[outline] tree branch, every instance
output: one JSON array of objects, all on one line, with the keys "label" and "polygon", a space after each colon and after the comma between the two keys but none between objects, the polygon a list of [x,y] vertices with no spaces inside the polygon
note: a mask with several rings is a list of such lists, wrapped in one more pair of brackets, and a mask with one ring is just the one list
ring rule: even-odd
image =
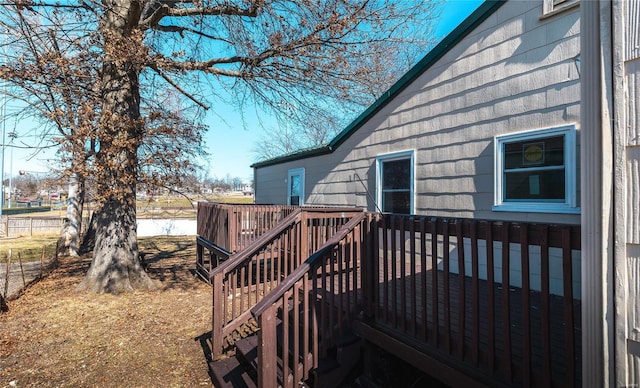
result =
[{"label": "tree branch", "polygon": [[53,3],[44,2],[22,1],[14,1],[12,2],[0,2],[0,7],[13,6],[19,8],[17,9],[24,8],[28,9],[40,7],[53,8],[61,8],[80,9],[93,10],[85,1],[79,4],[66,4],[57,2]]},{"label": "tree branch", "polygon": [[174,32],[180,34],[181,37],[183,37],[183,33],[186,32],[192,33],[199,36],[213,40],[223,41],[230,44],[231,42],[228,40],[222,39],[218,37],[204,33],[204,32],[200,31],[190,28],[172,25],[161,25],[159,24],[152,27],[153,30],[164,32]]},{"label": "tree branch", "polygon": [[152,71],[153,70],[175,88],[182,94],[195,103],[199,106],[206,110],[208,110],[210,107],[202,102],[193,95],[185,90],[166,74],[155,67],[151,67]]},{"label": "tree branch", "polygon": [[203,16],[213,16],[228,15],[237,16],[256,17],[258,13],[258,7],[254,5],[247,8],[242,8],[228,5],[224,5],[213,7],[201,7],[179,8],[171,7],[165,3],[163,4],[160,5],[147,17],[143,14],[144,19],[140,20],[138,27],[142,29],[152,28],[160,22],[165,16],[178,17]]}]

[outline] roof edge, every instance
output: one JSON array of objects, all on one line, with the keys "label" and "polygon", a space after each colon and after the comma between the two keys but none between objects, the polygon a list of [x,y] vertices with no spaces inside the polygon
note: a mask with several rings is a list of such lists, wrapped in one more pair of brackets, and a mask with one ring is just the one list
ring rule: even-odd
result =
[{"label": "roof edge", "polygon": [[302,159],[310,157],[328,154],[332,152],[328,145],[324,145],[315,148],[307,149],[297,152],[277,157],[263,161],[254,163],[249,167],[256,168],[279,164],[290,161]]},{"label": "roof edge", "polygon": [[450,33],[418,62],[361,114],[337,135],[333,139],[329,144],[316,148],[255,163],[250,166],[253,168],[258,168],[331,153],[345,141],[367,121],[434,64],[453,47],[474,30],[477,26],[483,22],[508,0],[488,0],[483,3],[463,21]]}]

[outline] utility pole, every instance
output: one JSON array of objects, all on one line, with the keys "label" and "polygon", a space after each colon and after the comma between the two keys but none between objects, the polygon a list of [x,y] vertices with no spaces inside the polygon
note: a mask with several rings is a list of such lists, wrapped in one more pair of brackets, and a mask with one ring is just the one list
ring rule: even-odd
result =
[{"label": "utility pole", "polygon": [[[7,99],[5,90],[6,86],[5,82],[2,82],[2,86],[1,90],[2,96],[2,105],[1,109],[2,119],[2,152],[0,164],[0,220],[2,220],[2,215],[5,197],[4,176],[4,155],[6,147],[6,105]],[[2,54],[5,54],[4,46],[3,45]]]},{"label": "utility pole", "polygon": [[14,131],[8,133],[8,137],[10,138],[9,145],[11,146],[10,155],[9,178],[9,189],[8,204],[8,208],[12,208],[13,192],[12,182],[13,172],[13,144],[15,140],[17,137],[17,133]]},{"label": "utility pole", "polygon": [[1,110],[2,118],[2,154],[0,160],[0,216],[0,220],[2,216],[2,212],[4,205],[5,198],[4,175],[4,157],[6,146],[6,96],[3,82],[2,93],[2,106]]}]

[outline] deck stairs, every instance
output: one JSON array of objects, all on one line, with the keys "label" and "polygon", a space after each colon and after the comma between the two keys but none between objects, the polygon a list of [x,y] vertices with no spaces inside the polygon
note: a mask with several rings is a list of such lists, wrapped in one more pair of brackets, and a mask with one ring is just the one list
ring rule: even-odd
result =
[{"label": "deck stairs", "polygon": [[[286,382],[282,372],[283,367],[282,352],[282,320],[278,319],[278,381],[278,385],[283,387],[290,386],[302,386],[319,388],[324,387],[338,387],[360,361],[362,340],[351,332],[344,334],[338,341],[336,345],[330,348],[325,356],[319,359],[318,366],[310,372],[308,379],[298,384],[292,380],[292,374],[289,375]],[[220,388],[258,387],[257,378],[259,366],[258,353],[258,335],[252,335],[235,342],[235,355],[223,359],[210,362],[209,366],[215,387]],[[289,365],[293,364],[293,360],[289,360]],[[292,339],[287,343],[294,343]]]},{"label": "deck stairs", "polygon": [[[360,249],[357,238],[366,216],[360,211],[346,215],[341,211],[337,222],[322,214],[331,223],[308,221],[297,211],[288,216],[274,229],[259,238],[242,252],[230,257],[210,273],[214,290],[214,303],[212,348],[219,349],[223,337],[228,347],[225,353],[212,351],[212,360],[209,365],[212,378],[216,387],[284,386],[335,387],[351,372],[360,359],[361,341],[350,329],[354,317],[361,308],[357,303],[357,263],[353,251]],[[282,249],[287,243],[280,243],[287,232],[308,224],[313,226],[297,235],[320,234],[317,230],[322,229],[325,237],[324,244],[307,252],[313,252],[303,262],[288,259],[292,253],[300,259],[306,250]],[[256,334],[234,339],[228,334],[248,321],[252,316],[257,324]],[[259,298],[253,297],[244,302],[234,303],[233,298],[237,295],[242,295],[245,289],[263,291]],[[230,313],[235,317],[222,323],[227,329],[220,331],[216,339],[216,318]],[[267,262],[274,264],[261,270],[252,269],[251,264]],[[264,281],[250,289],[244,284],[252,284],[257,279]],[[232,310],[225,309],[229,303],[234,306]],[[283,262],[291,262],[287,269]]]}]

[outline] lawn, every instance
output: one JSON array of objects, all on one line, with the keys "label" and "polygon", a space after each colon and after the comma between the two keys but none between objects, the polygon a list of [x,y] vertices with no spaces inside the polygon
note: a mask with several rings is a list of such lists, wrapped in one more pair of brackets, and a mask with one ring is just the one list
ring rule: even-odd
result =
[{"label": "lawn", "polygon": [[23,262],[39,260],[41,259],[43,247],[45,250],[45,257],[52,257],[55,253],[56,243],[58,239],[59,235],[50,235],[46,236],[21,237],[13,238],[0,238],[0,264],[3,264],[11,249],[11,261],[18,261],[18,255]]},{"label": "lawn", "polygon": [[158,291],[140,291],[118,296],[81,293],[74,291],[90,264],[90,256],[79,258],[61,258],[59,266],[47,277],[29,288],[19,299],[9,302],[9,311],[0,315],[0,386],[138,386],[142,387],[187,386],[211,386],[207,363],[208,346],[206,341],[211,327],[211,287],[194,277],[195,246],[193,237],[154,237],[140,239],[140,250],[145,253],[145,264],[149,273],[158,283]]},{"label": "lawn", "polygon": [[[236,193],[231,194],[217,194],[205,195],[192,198],[188,198],[181,196],[162,197],[150,198],[139,198],[137,201],[137,216],[142,218],[147,217],[195,217],[197,208],[196,201],[204,201],[235,204],[251,204],[254,200],[253,196],[246,196]],[[66,216],[66,208],[48,210],[48,208],[38,212],[14,214],[10,215],[12,217],[62,217]],[[85,216],[92,209],[92,205],[88,203],[85,209]]]}]

